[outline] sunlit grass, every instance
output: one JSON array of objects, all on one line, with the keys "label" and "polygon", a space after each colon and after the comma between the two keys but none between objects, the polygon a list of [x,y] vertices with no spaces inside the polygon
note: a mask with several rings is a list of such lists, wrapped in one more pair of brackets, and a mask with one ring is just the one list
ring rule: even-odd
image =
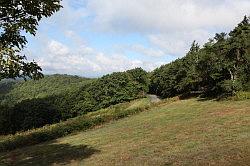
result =
[{"label": "sunlit grass", "polygon": [[[47,160],[51,162],[43,163],[49,165],[55,163],[59,164],[80,165],[246,165],[250,163],[250,100],[238,101],[199,101],[195,99],[186,100],[171,102],[166,101],[148,111],[143,112],[117,121],[113,121],[98,128],[61,138],[54,141],[38,145],[15,150],[15,151],[0,154],[0,160],[3,163],[13,163],[19,165],[35,165]],[[86,154],[82,152],[87,147]],[[53,161],[53,154],[56,156]],[[62,145],[62,151],[59,149]]]},{"label": "sunlit grass", "polygon": [[75,118],[69,119],[66,121],[51,125],[44,126],[44,127],[26,131],[17,133],[13,135],[9,135],[3,136],[0,140],[0,152],[5,152],[3,151],[11,150],[22,147],[32,145],[62,137],[79,131],[83,131],[103,124],[108,122],[130,116],[139,112],[144,111],[149,108],[151,104],[150,100],[146,98],[142,98],[129,102],[122,103],[108,107],[109,108],[99,110],[94,112],[91,112],[81,116]]}]

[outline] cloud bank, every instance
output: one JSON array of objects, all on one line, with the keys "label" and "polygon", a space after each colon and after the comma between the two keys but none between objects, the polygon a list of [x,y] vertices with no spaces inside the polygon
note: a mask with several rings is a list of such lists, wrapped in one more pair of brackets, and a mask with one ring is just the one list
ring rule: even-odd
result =
[{"label": "cloud bank", "polygon": [[[63,4],[64,8],[49,19],[44,19],[39,27],[38,38],[30,39],[34,44],[27,49],[32,50],[43,50],[40,52],[32,51],[33,58],[38,61],[46,73],[63,73],[90,76],[98,76],[115,71],[121,71],[137,67],[142,67],[147,70],[151,70],[160,65],[169,62],[174,59],[184,56],[193,40],[195,40],[202,44],[209,38],[213,37],[214,33],[223,31],[227,32],[237,25],[245,15],[250,15],[250,0],[244,0],[160,0],[138,0],[134,1],[116,0],[63,0]],[[124,39],[127,38],[131,41],[128,45]],[[114,51],[117,46],[122,49],[119,51]]]}]

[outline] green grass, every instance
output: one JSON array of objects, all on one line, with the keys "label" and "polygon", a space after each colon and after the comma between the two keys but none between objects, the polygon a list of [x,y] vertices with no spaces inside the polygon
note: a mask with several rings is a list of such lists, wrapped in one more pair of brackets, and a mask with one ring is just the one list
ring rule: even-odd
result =
[{"label": "green grass", "polygon": [[144,99],[139,99],[129,102],[119,104],[108,107],[108,108],[85,114],[85,115],[70,119],[66,121],[51,125],[44,126],[44,127],[23,132],[20,132],[13,135],[0,136],[0,152],[11,150],[22,147],[32,145],[62,137],[78,131],[83,131],[97,126],[110,121],[120,119],[137,113],[145,110],[150,107],[151,103],[148,98],[142,98]]},{"label": "green grass", "polygon": [[27,147],[4,153],[0,153],[0,165],[38,165],[54,165],[58,164],[79,165],[172,165],[249,165],[250,161],[250,100],[236,101],[199,101],[196,99],[176,101],[175,102],[167,100],[153,106],[150,110],[116,121],[112,121],[99,127],[41,144]]}]

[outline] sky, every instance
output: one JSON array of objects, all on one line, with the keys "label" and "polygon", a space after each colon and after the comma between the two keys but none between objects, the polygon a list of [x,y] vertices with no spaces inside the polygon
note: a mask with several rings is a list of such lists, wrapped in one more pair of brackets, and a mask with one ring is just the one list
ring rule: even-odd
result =
[{"label": "sky", "polygon": [[244,15],[250,15],[250,0],[62,0],[63,8],[51,17],[42,19],[39,24],[36,36],[28,35],[28,43],[25,49],[25,53],[29,60],[35,60],[42,68],[44,74],[64,74],[77,75],[87,77],[99,77],[105,74],[114,72],[123,71],[137,67],[141,67],[147,71],[151,71],[160,66],[182,57],[186,54],[195,39],[201,46],[217,33],[230,31],[243,19]]}]

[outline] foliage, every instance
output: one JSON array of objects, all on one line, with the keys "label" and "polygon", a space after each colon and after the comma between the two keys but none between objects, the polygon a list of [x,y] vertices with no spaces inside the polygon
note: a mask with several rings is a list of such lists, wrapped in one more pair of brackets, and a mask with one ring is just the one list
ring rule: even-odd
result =
[{"label": "foliage", "polygon": [[7,105],[12,106],[13,104],[22,102],[23,100],[27,100],[37,98],[46,98],[48,97],[61,95],[67,93],[69,93],[87,84],[92,81],[92,79],[84,78],[83,78],[76,76],[63,75],[55,74],[57,75],[46,76],[42,79],[38,80],[31,80],[23,81],[24,80],[15,81],[9,80],[1,81],[0,88],[8,92],[5,93],[2,91],[3,96],[0,99],[1,104],[3,105]]},{"label": "foliage", "polygon": [[50,16],[61,8],[60,1],[62,0],[41,0],[37,1],[23,0],[1,0],[0,3],[0,80],[6,78],[12,78],[21,77],[25,78],[28,77],[32,78],[37,79],[42,77],[41,69],[36,62],[27,62],[26,57],[20,53],[27,43],[27,40],[24,34],[27,33],[35,36],[39,21],[44,17],[48,17]]},{"label": "foliage", "polygon": [[0,134],[13,133],[17,131],[30,129],[40,127],[46,124],[51,124],[59,121],[64,120],[104,108],[108,107],[108,106],[128,101],[139,98],[144,97],[148,89],[148,77],[146,72],[140,68],[137,68],[132,70],[110,74],[98,79],[88,79],[75,76],[59,75],[47,76],[43,79],[37,80],[22,81],[13,85],[6,93],[0,96],[0,101],[1,105],[10,107],[6,110],[1,110],[2,114],[0,118],[5,119],[9,119],[9,123],[3,123],[0,127]]},{"label": "foliage", "polygon": [[37,79],[42,78],[43,76],[41,72],[42,69],[38,66],[36,62],[28,62],[26,61],[26,57],[21,55],[20,52],[21,51],[20,49],[12,48],[3,48],[0,42],[0,80],[7,78],[11,78],[14,79],[18,77],[22,77],[22,78],[26,79],[26,77]]},{"label": "foliage", "polygon": [[202,94],[204,96],[211,96],[215,97],[223,95],[235,95],[237,91],[244,91],[249,90],[250,74],[250,22],[248,17],[244,17],[244,20],[233,30],[228,35],[225,33],[216,34],[214,38],[209,40],[201,49],[195,41],[191,46],[190,50],[185,57],[178,59],[155,70],[152,72],[151,77],[150,92],[158,95],[162,97],[169,97],[186,94],[189,95],[192,93]]},{"label": "foliage", "polygon": [[232,99],[237,101],[240,100],[245,100],[250,99],[250,92],[242,91],[240,91],[236,93],[237,94],[230,99]]}]

